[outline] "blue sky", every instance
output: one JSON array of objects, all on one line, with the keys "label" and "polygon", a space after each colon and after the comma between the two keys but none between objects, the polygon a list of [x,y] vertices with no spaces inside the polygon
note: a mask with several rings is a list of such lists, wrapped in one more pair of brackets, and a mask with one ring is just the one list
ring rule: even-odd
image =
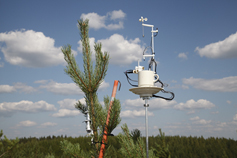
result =
[{"label": "blue sky", "polygon": [[[52,135],[82,136],[86,134],[84,121],[86,117],[74,108],[74,103],[78,100],[83,101],[83,93],[64,72],[65,64],[60,47],[71,44],[80,68],[82,69],[82,58],[79,31],[77,27],[77,21],[81,18],[89,18],[90,29],[89,34],[91,43],[101,42],[103,50],[109,52],[111,57],[107,75],[98,92],[101,103],[105,95],[111,96],[112,88],[114,80],[120,80],[122,84],[121,90],[117,92],[116,98],[120,99],[122,107],[121,117],[123,122],[115,129],[114,134],[121,132],[121,125],[126,122],[131,130],[137,128],[145,135],[144,101],[129,91],[130,87],[123,72],[129,69],[134,69],[138,60],[142,59],[143,48],[150,45],[151,28],[144,28],[145,38],[142,37],[142,26],[138,19],[142,16],[148,18],[147,24],[152,24],[160,31],[154,41],[156,54],[155,59],[158,63],[157,70],[161,80],[170,86],[164,88],[175,92],[175,98],[171,101],[153,98],[149,99],[149,135],[157,135],[159,127],[167,135],[221,137],[237,139],[237,73],[236,69],[237,65],[237,18],[236,1],[160,1],[72,1],[0,1],[0,125],[5,135],[10,138],[21,137],[38,137]],[[147,69],[149,60],[139,62]],[[135,80],[137,75],[133,75]]]}]

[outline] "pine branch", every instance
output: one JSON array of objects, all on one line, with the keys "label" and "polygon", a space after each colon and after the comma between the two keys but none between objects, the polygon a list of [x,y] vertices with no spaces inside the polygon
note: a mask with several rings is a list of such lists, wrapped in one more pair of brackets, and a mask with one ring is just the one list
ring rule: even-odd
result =
[{"label": "pine branch", "polygon": [[75,104],[75,108],[79,110],[81,113],[86,114],[86,112],[88,109],[86,105],[81,104],[81,102],[79,101]]},{"label": "pine branch", "polygon": [[[0,156],[1,157],[8,153],[10,151],[14,148],[18,148],[18,146],[19,140],[17,136],[16,139],[10,140],[5,136],[7,135],[4,135],[4,140],[3,141],[5,142],[7,147],[6,152],[5,152],[1,155]],[[0,135],[0,139],[3,135],[3,131],[1,129]],[[1,147],[3,145],[1,140],[0,145]]]},{"label": "pine branch", "polygon": [[[69,44],[67,48],[66,46],[61,49],[64,54],[64,57],[67,62],[68,60],[68,65],[70,69],[71,67],[74,73],[75,73],[77,77],[86,89],[88,89],[87,85],[86,85],[80,76],[77,72],[75,67],[74,66],[72,62],[72,58],[73,59],[75,60],[73,56],[71,57],[73,58],[70,57],[71,53],[71,47]],[[66,73],[68,73],[73,76],[74,76],[73,74],[68,71],[70,70],[67,70]]]}]

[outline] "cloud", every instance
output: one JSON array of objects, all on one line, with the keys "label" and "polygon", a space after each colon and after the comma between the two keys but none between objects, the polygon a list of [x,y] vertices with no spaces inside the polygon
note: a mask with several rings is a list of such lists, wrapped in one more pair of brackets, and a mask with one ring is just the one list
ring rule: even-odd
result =
[{"label": "cloud", "polygon": [[[121,117],[126,118],[131,118],[145,116],[145,110],[144,109],[142,110],[129,110],[121,111]],[[154,116],[154,114],[153,113],[148,111],[148,116]]]},{"label": "cloud", "polygon": [[[92,12],[93,13],[84,14],[84,13],[79,17],[82,19],[89,19],[89,24],[90,28],[92,28],[96,30],[103,28],[110,30],[115,30],[124,28],[123,27],[123,19],[125,18],[126,14],[121,10],[115,10],[111,12],[108,12],[105,16],[97,15],[99,14]],[[107,21],[109,21],[109,24],[107,24]],[[114,23],[115,22],[117,23]]]},{"label": "cloud", "polygon": [[209,109],[213,107],[215,107],[215,105],[209,101],[204,99],[199,99],[198,101],[194,101],[192,98],[191,100],[189,100],[185,103],[180,103],[174,106],[175,109],[183,110],[187,110],[202,109]]},{"label": "cloud", "polygon": [[18,82],[14,84],[14,88],[18,89],[22,92],[29,93],[37,91],[36,89],[23,83]]},{"label": "cloud", "polygon": [[184,84],[193,86],[194,88],[203,90],[208,91],[228,92],[237,92],[237,76],[229,76],[231,77],[227,77],[220,79],[210,79],[210,80],[199,78],[194,78],[192,77],[187,79],[185,78],[184,77],[183,82]]},{"label": "cloud", "polygon": [[[73,110],[74,108],[75,110],[75,105],[77,102],[77,100],[75,99],[63,99],[65,100],[58,101],[58,103],[60,106],[60,108],[69,109]],[[82,104],[86,105],[85,98],[83,98],[79,100]]]},{"label": "cloud", "polygon": [[226,102],[229,104],[231,104],[231,101],[227,100]]},{"label": "cloud", "polygon": [[126,15],[122,10],[115,10],[113,11],[108,13],[108,15],[109,15],[111,20],[124,19]]},{"label": "cloud", "polygon": [[8,85],[0,85],[0,93],[8,93],[17,92],[15,91],[20,90],[20,92],[30,93],[33,92],[37,91],[36,89],[30,86],[27,86],[27,85],[23,83],[18,82],[16,83],[12,86]]},{"label": "cloud", "polygon": [[193,122],[195,124],[199,124],[204,125],[208,124],[212,122],[211,120],[200,119]]},{"label": "cloud", "polygon": [[[113,34],[113,35],[106,39],[103,39],[96,41],[102,43],[102,51],[105,52],[109,52],[110,58],[110,63],[116,65],[128,65],[135,61],[141,60],[141,55],[143,51],[143,48],[138,44],[141,42],[139,38],[135,38],[134,40],[130,39],[130,40],[125,39],[122,35],[117,34]],[[94,48],[94,46],[95,38],[90,38],[90,48]],[[82,45],[80,40],[78,43],[79,45],[78,49],[81,53],[82,51]],[[95,59],[95,53],[93,49],[92,51],[92,59],[96,60]]]},{"label": "cloud", "polygon": [[188,59],[187,54],[188,53],[180,53],[179,52],[178,57],[184,59]]},{"label": "cloud", "polygon": [[38,112],[51,111],[55,111],[56,109],[54,105],[52,104],[50,104],[42,100],[34,103],[35,102],[24,100],[23,100],[19,102],[6,102],[0,103],[0,112],[3,116],[7,116],[11,115],[16,112],[26,112],[33,113]]},{"label": "cloud", "polygon": [[193,120],[197,120],[201,119],[197,116],[189,119],[193,121]]},{"label": "cloud", "polygon": [[24,121],[22,121],[16,125],[18,126],[16,127],[27,127],[34,126],[38,123],[28,120]]},{"label": "cloud", "polygon": [[4,85],[0,85],[0,93],[9,93],[16,92],[16,88],[14,86]]},{"label": "cloud", "polygon": [[201,119],[197,116],[193,118],[190,118],[190,120],[194,122],[191,123],[195,124],[199,124],[204,125],[211,123],[213,121],[209,120]]},{"label": "cloud", "polygon": [[[36,32],[32,30],[22,30],[20,31],[13,31],[5,33],[0,33],[0,42],[5,42],[6,46],[0,48],[4,55],[6,61],[14,65],[18,65],[28,67],[44,67],[53,66],[66,63],[64,59],[63,53],[61,51],[61,47],[54,47],[55,41],[53,38],[47,37],[41,32]],[[72,52],[76,55],[75,51]]]},{"label": "cloud", "polygon": [[235,116],[234,114],[233,120],[237,121],[237,113]]},{"label": "cloud", "polygon": [[[177,102],[173,100],[171,101],[167,101],[162,99],[156,98],[153,99],[148,101],[149,105],[149,108],[152,109],[165,109],[169,108],[175,104],[177,103]],[[144,108],[143,106],[145,102],[143,99],[139,98],[138,99],[134,99],[134,100],[129,99],[125,100],[124,105],[128,108]]]},{"label": "cloud", "polygon": [[222,41],[216,42],[217,43],[212,43],[207,45],[202,48],[196,47],[195,51],[197,51],[201,57],[206,56],[204,57],[213,58],[221,58],[219,59],[228,58],[236,58],[237,56],[237,32],[234,34],[232,34],[228,37]]},{"label": "cloud", "polygon": [[220,122],[216,124],[218,125],[217,126],[223,127],[227,126],[227,123],[225,122]]},{"label": "cloud", "polygon": [[54,117],[72,117],[76,116],[80,114],[79,110],[74,110],[64,109],[60,109],[58,112],[52,115]]},{"label": "cloud", "polygon": [[[54,81],[48,81],[50,82],[45,82],[40,85],[39,88],[41,88],[46,89],[46,90],[55,94],[66,95],[83,95],[83,93],[79,87],[74,83],[58,83]],[[39,81],[36,81],[36,83],[39,83]]]},{"label": "cloud", "polygon": [[[52,81],[42,80],[38,80],[40,81],[35,81],[35,83],[37,83],[42,84],[38,87],[42,89],[46,89],[46,90],[55,94],[66,95],[82,95],[84,94],[81,90],[76,84],[77,83],[60,83],[50,80]],[[103,81],[100,86],[99,89],[100,90],[107,89],[105,88],[109,87],[109,83],[107,83],[104,81]]]},{"label": "cloud", "polygon": [[43,123],[39,126],[42,128],[50,127],[55,126],[58,124],[56,123],[50,122],[46,122],[44,123]]}]

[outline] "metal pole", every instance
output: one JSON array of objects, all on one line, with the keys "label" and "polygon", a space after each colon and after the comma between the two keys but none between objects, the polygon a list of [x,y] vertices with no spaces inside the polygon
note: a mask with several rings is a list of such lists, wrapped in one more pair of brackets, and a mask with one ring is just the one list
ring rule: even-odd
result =
[{"label": "metal pole", "polygon": [[148,98],[145,98],[145,105],[144,103],[145,109],[145,118],[146,122],[145,120],[146,132],[146,154],[147,158],[149,158],[149,154],[148,151],[149,153],[148,144],[148,115],[147,111],[148,113],[147,109],[149,106],[148,102]]}]

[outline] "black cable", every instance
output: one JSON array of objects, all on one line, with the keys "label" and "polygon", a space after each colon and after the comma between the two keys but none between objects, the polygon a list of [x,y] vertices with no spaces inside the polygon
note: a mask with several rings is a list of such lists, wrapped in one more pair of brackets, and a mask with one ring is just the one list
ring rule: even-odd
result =
[{"label": "black cable", "polygon": [[152,68],[151,67],[152,63],[155,63],[155,71],[153,72],[157,73],[156,72],[157,63],[152,57],[149,63],[148,70]]},{"label": "black cable", "polygon": [[133,73],[133,70],[128,70],[124,72],[124,73],[127,78],[128,83],[132,86],[137,87],[138,87],[138,85],[134,85],[129,81],[137,82],[138,82],[138,81],[131,79],[128,75],[128,73]]},{"label": "black cable", "polygon": [[164,83],[162,81],[161,82],[159,78],[158,81],[155,82],[155,83],[159,82],[161,84],[161,88],[165,87],[164,86]]},{"label": "black cable", "polygon": [[166,93],[170,93],[172,96],[169,98],[164,97],[155,95],[153,95],[153,97],[160,98],[167,100],[173,100],[175,96],[175,94],[174,93],[170,91],[166,91],[163,89],[162,88],[161,92]]}]

